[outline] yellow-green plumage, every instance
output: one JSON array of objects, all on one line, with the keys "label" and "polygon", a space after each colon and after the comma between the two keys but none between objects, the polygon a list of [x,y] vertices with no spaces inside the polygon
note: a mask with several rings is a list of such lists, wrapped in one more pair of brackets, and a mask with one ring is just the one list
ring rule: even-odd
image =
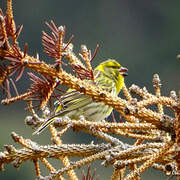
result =
[{"label": "yellow-green plumage", "polygon": [[[62,96],[61,97],[61,105],[58,106],[55,111],[55,116],[62,117],[67,116],[71,118],[72,119],[78,120],[81,115],[85,117],[86,120],[93,121],[98,121],[102,120],[107,117],[111,114],[113,108],[107,105],[106,105],[102,102],[94,102],[91,98],[84,94],[71,89],[70,89]],[[110,92],[113,96],[117,96],[122,88],[124,84],[124,75],[126,75],[126,73],[127,69],[122,67],[118,62],[112,59],[103,62],[98,65],[94,70],[94,74],[95,84],[101,88],[103,90]],[[54,121],[54,115],[53,118],[51,118],[44,122],[33,134],[38,134],[41,132],[49,125]]]}]

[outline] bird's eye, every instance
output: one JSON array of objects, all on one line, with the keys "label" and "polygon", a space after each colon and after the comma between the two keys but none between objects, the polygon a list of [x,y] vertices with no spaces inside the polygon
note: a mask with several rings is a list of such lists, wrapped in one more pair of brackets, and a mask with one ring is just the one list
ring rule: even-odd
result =
[{"label": "bird's eye", "polygon": [[119,67],[117,66],[108,66],[111,68],[115,69],[119,69]]}]

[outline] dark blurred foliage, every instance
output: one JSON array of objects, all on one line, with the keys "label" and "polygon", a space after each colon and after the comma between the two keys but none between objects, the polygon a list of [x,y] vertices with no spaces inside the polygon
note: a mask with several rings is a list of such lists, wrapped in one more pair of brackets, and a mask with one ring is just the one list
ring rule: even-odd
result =
[{"label": "dark blurred foliage", "polygon": [[[65,25],[67,29],[67,41],[71,34],[76,35],[73,41],[75,52],[79,52],[81,44],[86,44],[88,48],[94,50],[98,43],[100,46],[97,56],[93,62],[93,66],[100,62],[109,58],[115,58],[124,66],[128,67],[129,71],[129,75],[126,79],[127,87],[134,83],[142,87],[145,86],[152,92],[152,77],[154,73],[158,73],[162,81],[162,94],[169,95],[170,90],[179,90],[180,82],[178,78],[180,74],[178,70],[180,66],[180,62],[176,57],[180,52],[180,28],[179,17],[180,13],[179,9],[180,5],[180,0],[168,1],[161,0],[153,1],[147,1],[141,0],[137,1],[125,0],[127,1],[119,0],[112,1],[104,0],[93,0],[89,1],[71,0],[37,0],[13,1],[14,14],[17,25],[23,24],[24,26],[19,42],[22,48],[27,41],[28,45],[28,54],[35,56],[38,51],[41,60],[51,62],[51,59],[43,52],[41,42],[41,34],[42,30],[49,31],[43,22],[53,20],[58,25]],[[25,104],[21,102],[8,106],[10,107],[0,105],[1,120],[0,143],[0,150],[3,150],[2,144],[13,143],[9,136],[11,131],[15,131],[19,134],[45,144],[50,143],[46,141],[48,135],[46,131],[41,135],[37,137],[31,137],[32,130],[24,124],[23,120],[27,112],[24,111]],[[34,179],[34,172],[29,164],[17,171],[10,167],[6,167],[6,171],[0,174],[0,179],[24,179],[25,176],[27,180]],[[150,179],[155,173],[154,179],[168,179],[159,172],[150,170],[143,175],[143,179]],[[24,92],[29,83],[24,76],[17,84],[21,92]],[[90,142],[89,137],[81,134],[81,141],[74,140],[73,142]],[[0,0],[0,6],[4,11],[6,7],[6,0]],[[101,167],[97,167],[97,171],[100,175],[100,180],[102,175],[106,173],[98,172]]]}]

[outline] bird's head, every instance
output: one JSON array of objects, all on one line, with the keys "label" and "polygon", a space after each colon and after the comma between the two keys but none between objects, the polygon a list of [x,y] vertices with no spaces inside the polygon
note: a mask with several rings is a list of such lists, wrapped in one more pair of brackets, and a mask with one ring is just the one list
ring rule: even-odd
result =
[{"label": "bird's head", "polygon": [[101,63],[96,67],[96,70],[98,70],[102,72],[105,76],[115,81],[117,91],[119,94],[119,92],[122,87],[124,83],[124,77],[128,75],[127,73],[128,69],[124,67],[121,66],[116,60],[112,59],[108,59],[108,60]]}]

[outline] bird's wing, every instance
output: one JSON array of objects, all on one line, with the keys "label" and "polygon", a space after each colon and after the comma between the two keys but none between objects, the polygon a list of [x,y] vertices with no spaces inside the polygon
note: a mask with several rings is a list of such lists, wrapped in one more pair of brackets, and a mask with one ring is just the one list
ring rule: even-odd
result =
[{"label": "bird's wing", "polygon": [[56,109],[54,115],[52,116],[43,123],[33,134],[39,134],[47,127],[53,122],[55,117],[61,116],[61,117],[74,110],[76,110],[89,104],[92,102],[92,99],[85,95],[73,90],[73,91],[68,92],[61,96],[61,100],[60,104]]},{"label": "bird's wing", "polygon": [[70,91],[72,92],[68,92],[62,96],[61,97],[60,104],[61,102],[61,109],[56,109],[55,114],[60,110],[64,115],[64,113],[72,111],[78,109],[87,105],[92,102],[92,98],[91,98],[86,95],[79,93],[81,92],[74,91]]}]

